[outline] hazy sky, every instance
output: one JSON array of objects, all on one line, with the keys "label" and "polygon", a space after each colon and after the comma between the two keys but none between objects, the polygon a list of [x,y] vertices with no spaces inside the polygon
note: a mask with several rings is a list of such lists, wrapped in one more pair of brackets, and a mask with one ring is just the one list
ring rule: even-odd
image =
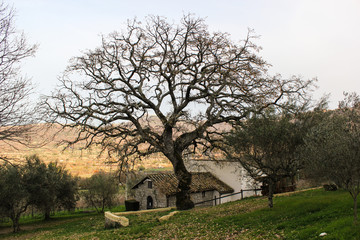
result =
[{"label": "hazy sky", "polygon": [[22,69],[23,73],[32,78],[37,85],[38,92],[48,94],[52,91],[58,82],[57,78],[66,67],[71,57],[81,55],[81,51],[94,48],[100,45],[101,35],[123,30],[127,19],[132,19],[136,17],[142,21],[148,14],[168,17],[169,21],[177,22],[185,14],[192,13],[199,17],[205,18],[211,31],[217,31],[228,32],[234,41],[244,39],[248,28],[252,28],[261,37],[256,43],[264,48],[259,54],[273,66],[271,72],[282,74],[284,78],[293,75],[300,75],[306,79],[317,77],[319,89],[314,94],[318,98],[325,93],[330,93],[330,108],[336,107],[339,100],[343,98],[343,91],[354,91],[360,94],[360,0],[299,0],[295,1],[283,0],[191,0],[174,1],[168,0],[57,0],[4,0],[16,9],[16,25],[18,29],[23,30],[30,43],[39,43],[39,49],[35,57],[26,61]]}]

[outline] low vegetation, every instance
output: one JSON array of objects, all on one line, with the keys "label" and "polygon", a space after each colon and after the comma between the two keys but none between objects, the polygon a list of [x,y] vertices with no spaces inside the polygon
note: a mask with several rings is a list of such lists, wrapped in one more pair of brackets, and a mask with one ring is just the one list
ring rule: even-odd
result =
[{"label": "low vegetation", "polygon": [[104,214],[76,214],[69,216],[58,216],[48,223],[42,222],[23,223],[24,231],[12,235],[8,226],[0,227],[0,239],[174,239],[298,239],[321,239],[320,234],[324,232],[328,234],[322,239],[360,239],[360,230],[353,223],[351,206],[353,201],[348,192],[343,191],[327,192],[322,189],[318,189],[285,196],[278,196],[274,199],[276,203],[273,209],[267,208],[266,198],[250,198],[240,201],[225,204],[213,207],[201,208],[180,212],[168,221],[160,223],[157,218],[168,214],[169,212],[156,212],[127,216],[130,221],[130,227],[106,230],[104,229]]}]

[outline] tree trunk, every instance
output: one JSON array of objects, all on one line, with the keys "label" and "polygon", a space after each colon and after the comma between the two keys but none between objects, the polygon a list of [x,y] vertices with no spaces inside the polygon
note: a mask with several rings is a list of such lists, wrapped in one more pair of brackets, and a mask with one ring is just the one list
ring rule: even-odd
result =
[{"label": "tree trunk", "polygon": [[20,229],[19,220],[20,216],[14,215],[15,216],[11,216],[12,224],[13,228],[13,232],[15,233],[20,231]]},{"label": "tree trunk", "polygon": [[51,210],[47,208],[45,210],[44,216],[46,221],[50,220],[50,212]]},{"label": "tree trunk", "polygon": [[19,232],[20,230],[19,221],[17,220],[13,220],[13,233]]},{"label": "tree trunk", "polygon": [[354,203],[354,207],[353,211],[354,217],[354,224],[357,225],[357,196],[359,195],[355,195],[354,199],[353,197]]},{"label": "tree trunk", "polygon": [[104,213],[105,206],[106,202],[106,198],[104,197],[103,196],[102,202],[101,213]]},{"label": "tree trunk", "polygon": [[270,179],[269,180],[268,185],[269,183],[268,199],[268,204],[269,208],[273,208],[273,202],[274,186],[274,181]]},{"label": "tree trunk", "polygon": [[181,154],[177,154],[176,159],[174,166],[174,171],[177,178],[179,182],[178,187],[180,191],[176,193],[176,205],[177,209],[181,210],[185,210],[189,209],[194,208],[194,204],[191,200],[190,197],[190,193],[191,175],[187,170],[184,164]]}]

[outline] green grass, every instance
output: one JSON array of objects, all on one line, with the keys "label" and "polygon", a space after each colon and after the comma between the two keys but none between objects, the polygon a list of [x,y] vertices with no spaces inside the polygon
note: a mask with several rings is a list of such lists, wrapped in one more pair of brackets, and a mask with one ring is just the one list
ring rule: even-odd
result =
[{"label": "green grass", "polygon": [[322,190],[317,190],[297,194],[287,197],[279,197],[275,199],[275,205],[274,209],[269,209],[265,208],[242,215],[221,217],[215,221],[223,227],[231,227],[241,226],[241,228],[249,231],[249,236],[253,238],[260,238],[265,235],[267,239],[276,238],[277,235],[289,239],[317,239],[320,233],[325,232],[329,235],[325,239],[360,239],[360,235],[359,228],[353,225],[352,199],[347,192],[340,191],[336,192],[326,192]]},{"label": "green grass", "polygon": [[[51,217],[50,221],[52,221],[64,219],[70,219],[79,218],[87,216],[95,216],[100,215],[96,212],[95,208],[82,208],[84,209],[80,209],[73,211],[62,211],[56,212],[56,214],[55,215],[51,215]],[[29,215],[23,216],[20,219],[20,225],[28,225],[32,224],[34,225],[38,224],[42,225],[47,222],[44,221],[44,215],[38,213],[33,216]],[[104,212],[105,211],[118,212],[125,212],[125,208],[124,204],[119,206],[115,206],[110,208],[105,208]],[[12,227],[10,219],[6,219],[8,220],[4,223],[0,223],[0,231],[2,226],[3,230],[6,227]],[[1,230],[0,232],[0,239],[1,237]]]},{"label": "green grass", "polygon": [[[343,191],[327,192],[320,189],[295,194],[288,196],[279,196],[274,199],[274,209],[267,209],[267,198],[252,198],[241,201],[229,203],[214,207],[198,208],[187,211],[183,211],[176,215],[167,222],[160,223],[157,219],[161,216],[165,215],[169,212],[147,213],[129,216],[130,226],[125,228],[104,230],[104,216],[97,214],[58,216],[48,223],[40,221],[22,224],[23,231],[17,234],[2,233],[5,228],[0,228],[0,238],[7,239],[307,239],[360,239],[360,227],[353,225],[352,200],[349,194]],[[318,236],[325,231],[328,235],[322,238]]]}]

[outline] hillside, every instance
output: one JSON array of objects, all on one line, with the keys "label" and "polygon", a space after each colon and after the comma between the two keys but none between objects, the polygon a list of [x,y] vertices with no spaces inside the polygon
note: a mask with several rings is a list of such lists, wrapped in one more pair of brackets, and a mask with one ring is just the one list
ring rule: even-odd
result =
[{"label": "hillside", "polygon": [[[109,159],[106,153],[101,154],[101,148],[95,146],[88,149],[82,149],[83,144],[79,143],[70,148],[65,148],[65,144],[60,143],[64,140],[74,139],[76,135],[76,132],[71,130],[61,131],[60,126],[53,126],[50,128],[43,124],[36,125],[36,133],[31,136],[31,147],[15,143],[10,145],[0,141],[1,154],[11,158],[15,161],[21,162],[24,161],[25,157],[36,153],[44,162],[56,161],[61,164],[62,164],[74,175],[82,177],[88,177],[99,170],[112,171],[116,171],[117,167],[117,164],[106,164],[105,162],[115,159]],[[171,168],[170,162],[160,154],[146,158],[145,162],[137,163],[135,167],[143,166],[146,169],[155,169]]]},{"label": "hillside", "polygon": [[[15,143],[10,145],[0,141],[0,154],[11,158],[17,161],[24,161],[25,157],[36,153],[44,162],[56,161],[64,165],[73,174],[82,177],[88,177],[99,170],[112,171],[117,171],[118,164],[105,164],[105,162],[117,160],[108,158],[108,154],[104,153],[100,154],[102,149],[98,146],[94,146],[89,149],[83,149],[84,143],[78,143],[70,148],[65,148],[66,144],[61,143],[65,140],[75,139],[77,135],[75,130],[68,129],[64,131],[59,125],[53,125],[50,127],[45,124],[37,124],[34,129],[34,133],[29,137],[31,147]],[[147,169],[172,169],[171,163],[161,154],[155,154],[148,157],[142,162],[135,163],[135,168],[141,167]],[[155,130],[161,131],[161,124],[159,119],[153,115],[142,121],[141,124],[150,127]],[[193,130],[195,126],[179,121],[174,132],[175,136],[185,131]],[[229,131],[231,127],[227,124],[217,124],[211,131]],[[203,157],[199,155],[198,157]]]},{"label": "hillside", "polygon": [[[181,212],[173,217],[167,222],[160,223],[156,218],[168,214],[168,212],[158,213],[146,213],[129,216],[130,226],[124,228],[104,230],[104,214],[98,215],[94,214],[65,216],[60,216],[47,223],[39,221],[21,225],[24,231],[17,234],[6,233],[10,228],[0,227],[0,239],[205,239],[319,239],[360,239],[360,230],[353,224],[352,207],[352,200],[349,194],[343,191],[327,192],[321,189],[293,194],[289,196],[277,196],[274,200],[274,209],[268,209],[266,199],[262,197],[252,198],[211,207],[193,209]],[[328,235],[322,238],[318,236],[324,232]]]}]

